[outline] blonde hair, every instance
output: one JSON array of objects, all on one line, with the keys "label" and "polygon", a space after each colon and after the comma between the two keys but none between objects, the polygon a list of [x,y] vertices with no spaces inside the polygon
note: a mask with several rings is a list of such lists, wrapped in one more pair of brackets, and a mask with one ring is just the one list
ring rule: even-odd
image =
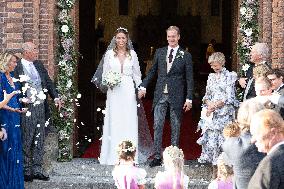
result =
[{"label": "blonde hair", "polygon": [[177,173],[181,175],[180,185],[182,189],[183,189],[183,177],[184,155],[183,151],[177,147],[172,145],[165,148],[165,149],[163,153],[163,159],[165,166],[165,167],[167,170],[171,170],[172,173],[174,173],[173,178],[173,188],[176,189],[176,188],[178,185],[178,183],[176,183],[177,179],[176,178]]},{"label": "blonde hair", "polygon": [[127,161],[132,160],[134,160],[136,151],[136,148],[132,141],[128,140],[125,140],[123,141],[118,144],[117,151],[119,159],[122,159]]},{"label": "blonde hair", "polygon": [[274,128],[278,130],[278,132],[279,132],[284,135],[284,124],[283,119],[279,113],[273,110],[269,109],[265,109],[256,113],[253,117],[253,121],[256,121],[256,119],[261,127],[258,129],[264,128],[269,129]]},{"label": "blonde hair", "polygon": [[171,27],[167,28],[166,32],[171,31],[169,30],[173,30],[177,31],[177,34],[180,35],[180,29],[176,26],[169,26]]},{"label": "blonde hair", "polygon": [[7,53],[1,53],[0,56],[0,72],[5,73],[7,71],[8,65],[11,59],[14,55],[10,53],[5,52]]},{"label": "blonde hair", "polygon": [[271,72],[271,68],[269,67],[265,64],[260,64],[256,65],[253,69],[253,77],[256,79],[260,77],[265,77],[270,70]]},{"label": "blonde hair", "polygon": [[223,132],[223,136],[226,137],[238,137],[240,134],[240,128],[238,123],[237,122],[233,122],[228,124],[224,127]]},{"label": "blonde hair", "polygon": [[227,164],[226,163],[224,159],[224,154],[225,156],[224,152],[220,154],[217,161],[218,173],[218,178],[220,179],[221,177],[225,178],[225,180],[229,178],[229,177],[233,175],[233,170],[232,166],[231,166]]},{"label": "blonde hair", "polygon": [[272,86],[271,82],[267,77],[261,76],[263,77],[260,77],[255,80],[255,84],[261,84],[267,88],[265,89],[270,89]]},{"label": "blonde hair", "polygon": [[214,62],[217,62],[223,66],[225,63],[225,57],[223,53],[219,52],[215,52],[211,54],[208,59],[208,63],[210,64]]},{"label": "blonde hair", "polygon": [[253,115],[257,112],[266,108],[265,107],[262,103],[259,102],[254,98],[246,100],[243,102],[242,102],[238,111],[237,120],[239,124],[240,129],[244,131],[249,131],[251,120]]}]

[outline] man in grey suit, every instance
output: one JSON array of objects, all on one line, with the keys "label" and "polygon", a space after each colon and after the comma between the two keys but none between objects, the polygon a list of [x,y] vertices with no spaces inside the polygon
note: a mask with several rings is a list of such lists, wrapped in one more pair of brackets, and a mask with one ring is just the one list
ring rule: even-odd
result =
[{"label": "man in grey suit", "polygon": [[251,189],[284,189],[284,165],[283,161],[284,157],[284,122],[280,114],[274,111],[275,110],[265,109],[257,113],[253,116],[250,128],[252,136],[252,140],[256,145],[259,152],[267,153],[267,155],[259,164],[256,170],[249,183],[248,188]]},{"label": "man in grey suit", "polygon": [[168,107],[170,112],[171,130],[171,144],[175,146],[179,146],[180,127],[182,115],[182,110],[187,111],[191,109],[192,105],[193,76],[192,59],[191,54],[180,48],[178,42],[180,38],[180,31],[178,27],[174,26],[170,26],[166,31],[167,35],[168,46],[156,50],[152,66],[139,88],[138,97],[141,98],[145,96],[146,92],[146,88],[155,75],[158,74],[158,76],[154,94],[153,106],[154,114],[154,144],[155,156],[154,160],[150,163],[150,167],[158,166],[161,165],[161,157],[162,139],[164,123]]},{"label": "man in grey suit", "polygon": [[21,116],[22,136],[23,140],[24,162],[24,177],[25,181],[33,181],[33,179],[45,180],[49,180],[48,176],[44,175],[43,166],[43,160],[44,148],[43,150],[45,135],[45,126],[50,116],[48,104],[46,99],[39,99],[39,103],[33,103],[33,95],[35,89],[39,93],[40,91],[44,91],[46,95],[50,95],[51,98],[54,99],[55,103],[60,109],[61,103],[58,97],[58,94],[51,79],[50,78],[47,71],[41,61],[37,60],[36,59],[38,55],[38,50],[35,44],[31,42],[27,42],[22,45],[23,55],[22,59],[17,63],[17,67],[15,69],[15,78],[19,80],[21,75],[25,75],[29,77],[29,81],[21,82],[22,87],[25,87],[27,83],[30,87],[25,92],[25,101],[23,101],[23,105],[27,107],[31,113],[30,117],[25,115]]}]

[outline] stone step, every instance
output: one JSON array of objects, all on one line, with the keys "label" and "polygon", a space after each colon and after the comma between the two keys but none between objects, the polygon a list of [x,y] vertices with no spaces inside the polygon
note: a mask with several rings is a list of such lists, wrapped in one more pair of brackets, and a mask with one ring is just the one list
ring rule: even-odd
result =
[{"label": "stone step", "polygon": [[[97,160],[93,159],[81,159],[77,158],[79,159],[74,159],[70,162],[52,162],[52,168],[50,174],[50,181],[46,182],[36,180],[31,183],[25,183],[25,188],[28,189],[94,189],[109,189],[116,188],[113,181],[111,173],[113,169],[113,166],[100,165]],[[195,161],[186,161],[184,168],[185,174],[189,176],[190,180],[189,188],[193,188],[200,189],[207,188],[212,174],[211,170],[211,166],[205,165],[200,164]],[[154,188],[154,178],[158,171],[163,171],[164,168],[161,166],[153,168],[149,168],[148,164],[138,166],[145,169],[147,173],[147,181],[146,188],[150,189]]]}]

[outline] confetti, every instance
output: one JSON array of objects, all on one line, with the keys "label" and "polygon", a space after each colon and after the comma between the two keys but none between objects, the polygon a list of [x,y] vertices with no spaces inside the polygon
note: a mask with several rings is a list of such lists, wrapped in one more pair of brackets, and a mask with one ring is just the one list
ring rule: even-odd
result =
[{"label": "confetti", "polygon": [[31,116],[31,112],[29,111],[27,111],[26,114],[27,117]]}]

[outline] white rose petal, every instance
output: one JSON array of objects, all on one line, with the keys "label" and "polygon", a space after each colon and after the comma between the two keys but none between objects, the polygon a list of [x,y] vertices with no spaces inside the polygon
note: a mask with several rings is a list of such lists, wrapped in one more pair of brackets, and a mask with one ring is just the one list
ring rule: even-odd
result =
[{"label": "white rose petal", "polygon": [[38,95],[37,96],[39,99],[44,100],[46,99],[46,96],[43,91],[40,91]]},{"label": "white rose petal", "polygon": [[68,80],[66,87],[69,88],[72,86],[72,81],[70,80]]},{"label": "white rose petal", "polygon": [[240,13],[241,15],[245,15],[247,10],[246,9],[245,7],[241,7],[240,9]]},{"label": "white rose petal", "polygon": [[77,97],[78,99],[81,98],[82,95],[80,94],[81,93],[77,94]]},{"label": "white rose petal", "polygon": [[67,33],[69,31],[69,27],[67,25],[63,25],[61,28],[61,30],[63,33]]},{"label": "white rose petal", "polygon": [[20,80],[13,77],[12,78],[13,83],[14,82],[18,82]]},{"label": "white rose petal", "polygon": [[21,82],[25,82],[30,80],[30,77],[27,75],[19,75],[20,81]]},{"label": "white rose petal", "polygon": [[29,111],[27,111],[26,114],[27,117],[31,116],[31,112]]}]

